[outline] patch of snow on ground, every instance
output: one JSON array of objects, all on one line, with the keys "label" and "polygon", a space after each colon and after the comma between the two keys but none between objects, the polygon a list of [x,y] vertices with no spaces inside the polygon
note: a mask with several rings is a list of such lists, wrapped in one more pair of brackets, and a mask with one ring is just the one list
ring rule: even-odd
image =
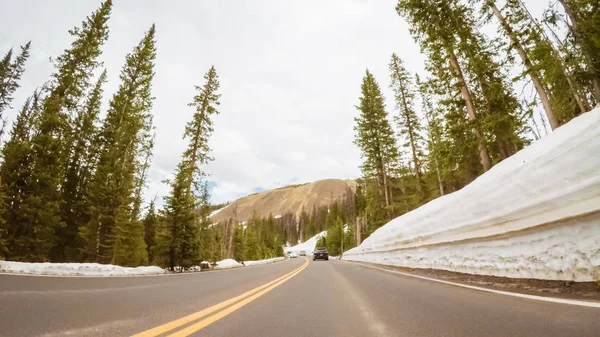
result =
[{"label": "patch of snow on ground", "polygon": [[71,276],[122,276],[149,275],[164,274],[165,270],[156,266],[148,266],[132,268],[107,264],[89,263],[35,263],[4,261],[0,261],[0,272],[9,273],[36,275]]},{"label": "patch of snow on ground", "polygon": [[319,238],[326,235],[328,231],[324,231],[322,232],[317,234],[306,241],[304,242],[291,247],[286,247],[285,250],[287,252],[294,253],[298,254],[301,251],[305,251],[307,255],[312,255],[313,252],[316,246],[317,242]]},{"label": "patch of snow on ground", "polygon": [[219,213],[221,211],[228,207],[229,205],[226,206],[221,208],[214,211],[210,213],[209,217],[212,217]]},{"label": "patch of snow on ground", "polygon": [[275,258],[267,259],[263,260],[251,261],[244,261],[245,266],[250,266],[266,264],[282,261],[286,258],[282,257],[277,257]]},{"label": "patch of snow on ground", "polygon": [[217,266],[214,267],[214,269],[226,269],[230,268],[243,267],[243,265],[232,259],[227,259],[220,261],[216,262]]},{"label": "patch of snow on ground", "polygon": [[344,253],[343,259],[417,268],[431,268],[475,274],[556,280],[589,281],[600,280],[600,192],[600,106],[555,130],[549,135],[498,164],[463,189],[432,201],[421,207],[395,219],[378,229],[359,246]]}]

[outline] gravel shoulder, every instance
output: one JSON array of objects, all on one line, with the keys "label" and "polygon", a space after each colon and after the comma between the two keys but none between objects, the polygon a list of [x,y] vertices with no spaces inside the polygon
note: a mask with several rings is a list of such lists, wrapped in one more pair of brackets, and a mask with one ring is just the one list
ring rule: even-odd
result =
[{"label": "gravel shoulder", "polygon": [[470,274],[434,269],[422,269],[401,267],[395,266],[361,262],[360,264],[370,265],[385,269],[452,282],[468,285],[497,290],[508,291],[525,294],[566,299],[594,301],[600,301],[600,285],[594,282],[583,282],[561,281],[530,279],[522,279]]}]

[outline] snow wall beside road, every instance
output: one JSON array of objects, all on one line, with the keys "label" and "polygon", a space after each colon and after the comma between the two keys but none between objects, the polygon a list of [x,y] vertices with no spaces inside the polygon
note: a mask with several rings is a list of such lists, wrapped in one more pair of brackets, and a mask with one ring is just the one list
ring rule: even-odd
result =
[{"label": "snow wall beside road", "polygon": [[556,130],[550,135],[500,163],[461,190],[434,200],[421,207],[391,221],[377,230],[359,246],[344,253],[343,259],[415,268],[432,268],[474,274],[555,280],[600,281],[600,106],[592,111],[582,115]]}]

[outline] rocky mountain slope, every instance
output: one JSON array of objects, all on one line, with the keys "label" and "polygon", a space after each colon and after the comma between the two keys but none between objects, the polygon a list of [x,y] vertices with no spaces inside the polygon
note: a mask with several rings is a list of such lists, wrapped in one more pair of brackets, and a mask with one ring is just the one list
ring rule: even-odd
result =
[{"label": "rocky mountain slope", "polygon": [[355,189],[357,183],[353,180],[331,179],[328,179],[300,185],[296,185],[265,191],[247,196],[239,199],[212,215],[212,220],[216,222],[227,220],[229,217],[233,218],[235,213],[238,221],[242,222],[250,218],[255,210],[262,216],[268,216],[270,212],[273,216],[289,213],[299,214],[303,207],[308,211],[312,210],[313,206],[320,206],[330,204],[335,200],[343,197],[348,188]]}]

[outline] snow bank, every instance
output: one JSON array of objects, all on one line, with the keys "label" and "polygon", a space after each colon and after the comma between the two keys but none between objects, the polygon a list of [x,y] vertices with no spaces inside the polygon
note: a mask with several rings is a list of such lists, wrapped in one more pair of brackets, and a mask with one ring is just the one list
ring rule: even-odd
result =
[{"label": "snow bank", "polygon": [[221,208],[213,211],[210,213],[209,217],[212,217],[219,213],[221,211],[228,207],[229,205],[226,206]]},{"label": "snow bank", "polygon": [[226,269],[230,268],[243,267],[243,265],[232,259],[227,259],[220,261],[216,262],[217,266],[213,268],[215,269]]},{"label": "snow bank", "polygon": [[305,251],[307,255],[312,255],[313,252],[316,246],[317,242],[319,238],[326,235],[328,231],[324,231],[318,234],[317,234],[306,241],[304,242],[291,247],[286,247],[284,248],[286,252],[294,253],[298,254],[301,251]]},{"label": "snow bank", "polygon": [[69,276],[121,276],[144,275],[149,275],[164,274],[165,270],[156,266],[150,266],[131,268],[107,264],[87,263],[33,263],[4,261],[0,261],[0,272],[21,274],[40,275]]},{"label": "snow bank", "polygon": [[267,259],[263,260],[251,261],[244,261],[245,266],[250,266],[266,264],[282,261],[284,260],[284,257],[277,257],[275,258]]},{"label": "snow bank", "polygon": [[343,259],[419,268],[432,268],[476,274],[557,280],[589,281],[600,280],[600,106],[557,129],[550,135],[502,162],[461,190],[437,199],[390,222],[376,231],[359,246],[344,253]]}]

